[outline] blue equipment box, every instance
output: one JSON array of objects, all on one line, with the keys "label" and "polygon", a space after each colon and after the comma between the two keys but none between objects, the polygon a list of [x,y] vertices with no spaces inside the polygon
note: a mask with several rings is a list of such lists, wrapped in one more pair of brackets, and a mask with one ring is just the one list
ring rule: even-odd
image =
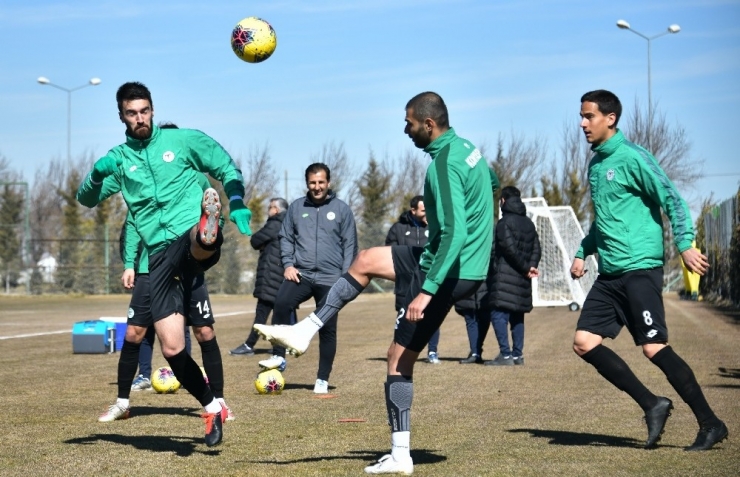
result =
[{"label": "blue equipment box", "polygon": [[72,338],[73,353],[78,354],[98,354],[115,352],[116,330],[115,323],[99,320],[91,320],[73,323]]}]

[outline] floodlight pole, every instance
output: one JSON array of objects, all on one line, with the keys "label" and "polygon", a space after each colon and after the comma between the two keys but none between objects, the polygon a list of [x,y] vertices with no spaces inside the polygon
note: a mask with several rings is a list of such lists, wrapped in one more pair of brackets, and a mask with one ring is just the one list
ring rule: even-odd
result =
[{"label": "floodlight pole", "polygon": [[652,154],[652,146],[651,142],[653,113],[652,108],[651,75],[651,42],[655,39],[668,34],[677,34],[680,30],[680,26],[676,24],[671,25],[664,31],[653,36],[649,37],[633,29],[627,21],[623,20],[618,20],[617,23],[618,28],[628,30],[641,37],[647,41],[647,64],[648,86],[648,130],[647,132],[648,148]]},{"label": "floodlight pole", "polygon": [[96,77],[91,78],[86,84],[73,88],[66,88],[53,83],[47,77],[39,77],[37,80],[38,84],[51,86],[67,93],[67,158],[68,162],[71,161],[71,114],[72,104],[71,100],[73,92],[89,86],[98,86],[102,81]]}]

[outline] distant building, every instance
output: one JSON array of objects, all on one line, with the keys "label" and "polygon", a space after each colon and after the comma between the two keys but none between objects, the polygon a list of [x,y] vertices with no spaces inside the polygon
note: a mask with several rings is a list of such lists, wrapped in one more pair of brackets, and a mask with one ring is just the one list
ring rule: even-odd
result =
[{"label": "distant building", "polygon": [[54,275],[56,271],[57,267],[57,261],[49,252],[44,252],[41,258],[37,263],[38,269],[44,283],[54,283]]}]

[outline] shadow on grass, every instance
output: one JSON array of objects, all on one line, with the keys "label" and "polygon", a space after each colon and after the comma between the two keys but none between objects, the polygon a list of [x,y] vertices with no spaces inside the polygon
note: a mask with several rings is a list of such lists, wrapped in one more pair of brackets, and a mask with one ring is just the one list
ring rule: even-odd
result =
[{"label": "shadow on grass", "polygon": [[[347,455],[324,456],[311,457],[281,461],[269,460],[257,460],[241,461],[244,463],[263,464],[282,465],[292,465],[298,463],[308,463],[325,461],[348,460],[354,460],[366,462],[369,465],[376,462],[388,452],[368,451],[350,451]],[[410,450],[414,465],[415,466],[422,464],[435,464],[447,460],[447,456],[438,455],[435,450],[423,449]]]},{"label": "shadow on grass", "polygon": [[532,437],[549,439],[549,444],[555,445],[572,446],[603,446],[607,447],[644,448],[644,442],[635,439],[599,434],[583,433],[555,430],[531,429],[511,429],[507,432],[518,433],[530,433]]},{"label": "shadow on grass", "polygon": [[[740,369],[734,368],[719,367],[716,375],[723,378],[740,380]],[[725,389],[740,389],[740,383],[737,384],[733,383],[731,384],[726,384],[706,385],[706,387],[718,388]]]},{"label": "shadow on grass", "polygon": [[117,434],[93,434],[89,436],[70,439],[64,441],[65,444],[80,445],[89,445],[104,442],[129,446],[135,449],[140,450],[155,452],[175,453],[177,456],[186,457],[196,453],[207,455],[221,455],[219,450],[198,451],[197,448],[204,443],[202,438],[159,436],[125,436]]}]

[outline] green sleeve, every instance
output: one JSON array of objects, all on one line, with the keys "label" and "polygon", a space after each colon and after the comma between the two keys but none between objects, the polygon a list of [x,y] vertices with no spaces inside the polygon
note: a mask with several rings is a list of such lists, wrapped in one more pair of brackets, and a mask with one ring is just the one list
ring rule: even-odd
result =
[{"label": "green sleeve", "polygon": [[637,167],[630,168],[637,186],[641,190],[656,204],[660,206],[668,217],[670,221],[676,246],[681,253],[692,247],[692,243],[694,239],[694,233],[691,215],[687,204],[673,184],[659,165],[653,156],[646,154],[636,160]]},{"label": "green sleeve", "polygon": [[492,194],[493,192],[494,196],[500,187],[500,183],[499,179],[497,175],[492,167],[489,167],[490,177],[491,175],[491,180]]},{"label": "green sleeve", "polygon": [[467,238],[467,232],[463,181],[460,171],[455,170],[448,160],[448,156],[444,155],[434,160],[431,167],[435,167],[436,185],[435,197],[439,198],[437,203],[440,226],[440,241],[438,249],[434,255],[422,289],[431,295],[435,294],[454,265],[458,264],[459,256]]},{"label": "green sleeve", "polygon": [[140,237],[134,226],[133,216],[130,211],[127,214],[125,225],[123,254],[122,258],[124,265],[124,269],[133,269],[136,261],[136,257],[141,241]]},{"label": "green sleeve", "polygon": [[582,239],[581,244],[575,256],[575,258],[585,259],[588,256],[596,253],[595,230],[595,222],[592,222],[588,234]]},{"label": "green sleeve", "polygon": [[[109,197],[121,191],[121,173],[117,172],[107,177],[100,183],[95,183],[91,177],[92,170],[85,178],[79,187],[76,196],[78,202],[87,207],[92,208]],[[115,156],[112,151],[108,154]]]},{"label": "green sleeve", "polygon": [[243,176],[236,164],[220,144],[210,137],[200,131],[194,130],[190,130],[190,135],[187,141],[191,147],[192,155],[192,159],[197,170],[207,173],[212,177],[222,183],[228,199],[230,200],[234,197],[238,197],[243,198],[245,193]]}]

